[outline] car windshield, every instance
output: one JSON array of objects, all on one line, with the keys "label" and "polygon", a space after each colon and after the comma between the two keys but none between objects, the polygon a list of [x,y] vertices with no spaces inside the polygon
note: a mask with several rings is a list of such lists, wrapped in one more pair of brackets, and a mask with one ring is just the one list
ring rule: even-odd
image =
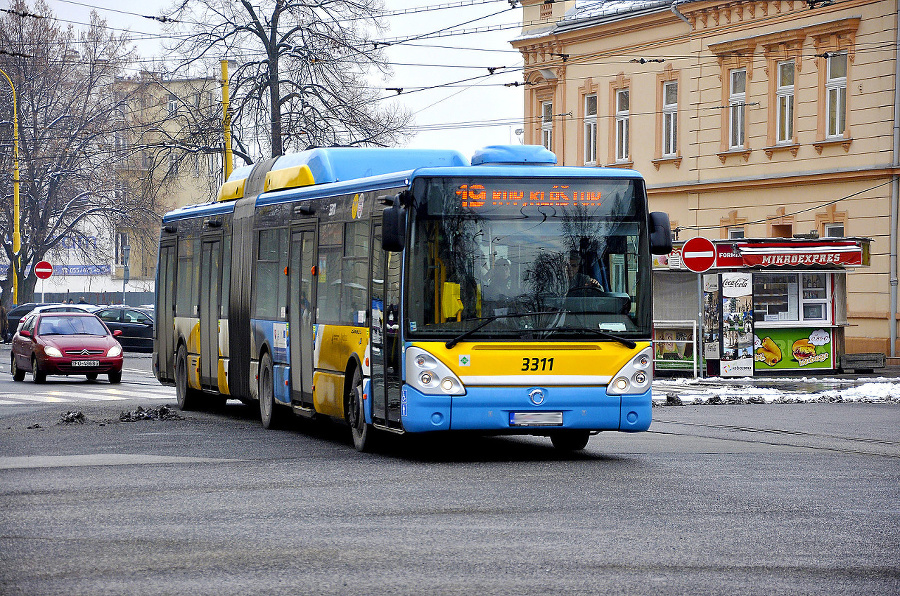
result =
[{"label": "car windshield", "polygon": [[643,191],[632,179],[473,179],[447,178],[429,180],[424,200],[413,210],[408,272],[408,329],[410,337],[452,340],[462,334],[471,339],[574,338],[598,337],[598,330],[630,338],[647,337],[650,328],[649,291],[650,265]]},{"label": "car windshield", "polygon": [[38,335],[107,335],[107,330],[97,317],[89,316],[46,316],[42,317],[38,325]]}]

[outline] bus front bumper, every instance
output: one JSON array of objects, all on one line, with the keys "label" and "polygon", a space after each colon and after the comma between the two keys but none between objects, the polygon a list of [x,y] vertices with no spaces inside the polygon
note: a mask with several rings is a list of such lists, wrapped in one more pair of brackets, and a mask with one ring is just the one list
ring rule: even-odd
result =
[{"label": "bus front bumper", "polygon": [[647,430],[651,424],[652,391],[634,395],[608,395],[604,387],[468,387],[465,396],[444,396],[426,395],[405,384],[401,396],[401,411],[403,427],[407,432],[421,432],[454,430],[540,434],[561,429],[604,430],[634,432]]}]

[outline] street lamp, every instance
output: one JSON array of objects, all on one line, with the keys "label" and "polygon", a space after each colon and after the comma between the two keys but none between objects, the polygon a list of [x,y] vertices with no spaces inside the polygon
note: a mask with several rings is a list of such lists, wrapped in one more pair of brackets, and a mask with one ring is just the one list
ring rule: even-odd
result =
[{"label": "street lamp", "polygon": [[122,304],[125,305],[126,286],[128,282],[130,277],[129,264],[129,258],[131,249],[130,245],[125,245],[122,247],[123,257],[123,283],[122,300]]},{"label": "street lamp", "polygon": [[0,68],[0,72],[6,79],[12,88],[13,100],[14,155],[13,178],[13,197],[14,201],[13,210],[13,261],[10,265],[12,269],[13,281],[13,297],[12,304],[18,304],[18,262],[21,245],[20,228],[19,224],[20,218],[19,179],[18,150],[18,132],[17,101],[15,88],[10,77]]}]

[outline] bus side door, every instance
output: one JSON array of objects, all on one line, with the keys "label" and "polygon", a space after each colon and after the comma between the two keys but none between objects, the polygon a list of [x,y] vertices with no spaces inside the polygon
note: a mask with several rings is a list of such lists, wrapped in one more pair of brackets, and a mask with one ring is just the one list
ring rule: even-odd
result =
[{"label": "bus side door", "polygon": [[289,269],[288,332],[291,391],[291,401],[293,405],[309,409],[313,408],[314,333],[316,292],[315,276],[316,256],[316,230],[314,222],[293,228],[291,235]]},{"label": "bus side door", "polygon": [[175,368],[174,364],[175,354],[174,320],[175,302],[176,264],[176,243],[174,242],[161,244],[159,255],[156,304],[155,312],[156,318],[155,327],[154,356],[158,370],[157,375],[160,380],[175,381]]},{"label": "bus side door", "polygon": [[381,225],[376,223],[373,227],[373,239],[371,245],[373,249],[371,284],[371,374],[372,416],[375,423],[392,428],[400,429],[400,392],[401,388],[400,373],[400,277],[402,257],[403,253],[394,253],[381,250]]},{"label": "bus side door", "polygon": [[222,262],[221,255],[221,237],[216,238],[204,238],[201,245],[199,314],[200,322],[200,371],[201,385],[218,390],[219,386],[218,377],[219,351],[219,316],[221,309]]}]

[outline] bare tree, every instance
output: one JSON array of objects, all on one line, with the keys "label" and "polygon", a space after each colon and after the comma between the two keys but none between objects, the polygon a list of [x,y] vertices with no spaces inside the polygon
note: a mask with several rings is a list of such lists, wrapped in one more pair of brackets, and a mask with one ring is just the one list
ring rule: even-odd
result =
[{"label": "bare tree", "polygon": [[166,16],[178,41],[171,50],[182,57],[181,68],[193,68],[200,62],[208,71],[219,58],[227,57],[238,63],[231,77],[232,117],[236,154],[250,164],[253,154],[282,155],[286,149],[303,149],[313,146],[355,145],[372,146],[395,144],[405,138],[411,116],[398,106],[380,104],[366,77],[371,69],[387,74],[387,64],[368,32],[381,30],[377,17],[380,7],[377,0],[319,0],[313,3],[302,0],[177,0]]},{"label": "bare tree", "polygon": [[[116,197],[114,179],[118,156],[111,139],[122,120],[117,117],[122,103],[114,91],[115,79],[132,57],[127,37],[110,33],[102,19],[92,12],[90,27],[82,31],[62,27],[43,0],[37,0],[32,8],[23,0],[14,0],[10,10],[0,20],[0,66],[13,80],[18,97],[20,174],[21,231],[22,243],[18,259],[13,255],[11,150],[0,153],[0,174],[2,246],[11,266],[3,287],[7,305],[14,274],[19,278],[19,301],[27,301],[33,294],[36,278],[30,271],[33,264],[64,243],[82,248],[85,263],[108,262],[107,239],[91,231],[108,230],[110,223],[144,208],[133,197]],[[3,101],[0,109],[4,122],[12,121],[12,102]],[[11,146],[12,126],[2,127],[3,145]]]}]

